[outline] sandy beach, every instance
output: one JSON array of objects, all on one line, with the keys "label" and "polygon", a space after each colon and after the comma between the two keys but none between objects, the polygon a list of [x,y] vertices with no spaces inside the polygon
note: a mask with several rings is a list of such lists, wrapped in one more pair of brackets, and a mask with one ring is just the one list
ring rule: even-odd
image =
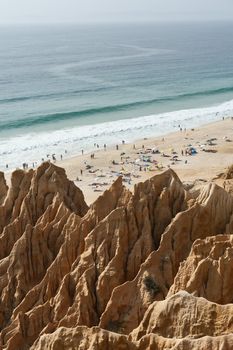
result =
[{"label": "sandy beach", "polygon": [[[119,134],[119,143],[113,147],[104,146],[104,145],[95,146],[95,151],[91,153],[86,153],[84,149],[82,154],[70,158],[68,153],[63,155],[63,160],[56,159],[55,163],[60,166],[65,168],[68,178],[73,181],[83,192],[87,203],[90,204],[114,182],[118,176],[122,176],[125,186],[132,190],[135,184],[145,180],[169,168],[173,168],[183,182],[191,182],[199,179],[208,181],[214,178],[219,174],[225,171],[233,162],[233,119],[230,117],[216,122],[207,124],[194,129],[184,129],[173,132],[163,136],[147,139],[143,138],[132,143],[123,142]],[[11,172],[6,172],[6,181],[10,183]]]},{"label": "sandy beach", "polygon": [[88,204],[92,203],[119,175],[123,175],[123,181],[128,188],[132,189],[135,184],[163,171],[169,167],[175,170],[182,181],[192,181],[196,179],[210,180],[223,171],[233,163],[233,120],[229,118],[205,125],[195,129],[188,130],[179,130],[162,137],[138,140],[133,144],[123,143],[119,136],[119,145],[111,148],[100,144],[94,153],[94,157],[89,153],[85,153],[78,156],[57,161],[57,164],[65,168],[68,176],[84,192],[85,198]]}]

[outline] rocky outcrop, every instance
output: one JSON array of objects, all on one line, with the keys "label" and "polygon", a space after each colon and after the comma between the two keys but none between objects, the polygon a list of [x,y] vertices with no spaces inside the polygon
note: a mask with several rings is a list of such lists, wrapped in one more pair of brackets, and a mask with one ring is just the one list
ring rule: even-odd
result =
[{"label": "rocky outcrop", "polygon": [[31,348],[34,350],[41,350],[48,349],[55,350],[60,349],[64,350],[77,349],[83,349],[92,350],[93,348],[97,350],[115,350],[119,349],[128,350],[182,350],[186,349],[199,350],[231,350],[233,345],[233,336],[229,335],[214,337],[205,336],[200,339],[196,339],[188,338],[176,340],[174,339],[168,339],[152,334],[145,336],[137,342],[129,341],[127,337],[122,335],[118,335],[115,333],[111,333],[98,328],[93,328],[89,329],[82,327],[78,327],[74,329],[66,328],[60,328],[53,333],[45,336],[41,336],[38,343],[37,343]]},{"label": "rocky outcrop", "polygon": [[233,322],[232,318],[233,306],[232,304],[226,305],[221,305],[210,302],[203,298],[197,298],[184,291],[181,291],[176,294],[167,298],[163,301],[155,302],[148,308],[139,327],[132,332],[131,339],[134,340],[138,340],[147,334],[156,334],[165,338],[171,338],[182,339],[187,337],[194,338],[200,338],[206,336],[214,337],[233,333]]},{"label": "rocky outcrop", "polygon": [[4,203],[0,207],[0,230],[1,236],[0,247],[0,259],[8,256],[14,244],[21,236],[24,232],[27,225],[35,226],[37,221],[41,219],[47,209],[53,202],[56,197],[59,204],[63,203],[70,211],[82,217],[87,212],[88,208],[84,200],[82,192],[70,181],[66,177],[64,169],[56,167],[49,163],[45,163],[40,166],[36,172],[30,171],[25,173],[23,170],[16,170],[12,175],[11,186],[7,193]]},{"label": "rocky outcrop", "polygon": [[8,188],[4,175],[4,173],[2,172],[0,172],[0,205],[2,205],[4,201],[7,194]]},{"label": "rocky outcrop", "polygon": [[44,163],[36,172],[30,171],[26,173],[22,171],[17,171],[12,174],[11,187],[7,193],[4,203],[0,208],[2,232],[0,238],[0,293],[1,297],[0,310],[0,325],[2,330],[10,320],[13,312],[24,299],[27,294],[33,287],[39,283],[44,276],[49,266],[54,260],[59,251],[61,246],[64,241],[69,226],[68,219],[71,214],[79,218],[87,212],[88,208],[84,200],[82,192],[77,188],[66,177],[64,170],[48,163]]},{"label": "rocky outcrop", "polygon": [[231,165],[226,171],[218,175],[214,180],[218,185],[222,187],[229,193],[233,194],[233,165]]},{"label": "rocky outcrop", "polygon": [[161,300],[165,298],[173,282],[181,262],[185,260],[189,254],[194,241],[199,238],[204,238],[211,235],[223,234],[232,230],[233,218],[233,198],[222,189],[214,184],[208,184],[203,189],[195,204],[190,208],[178,214],[165,231],[162,237],[159,248],[151,253],[141,267],[135,279],[115,288],[105,311],[101,317],[100,326],[108,329],[110,324],[113,322],[121,325],[121,332],[127,334],[137,327],[149,305],[155,300]]},{"label": "rocky outcrop", "polygon": [[[231,236],[218,236],[233,232],[233,197],[215,184],[208,184],[194,194],[186,190],[177,176],[171,169],[135,186],[133,194],[124,187],[120,177],[88,209],[81,191],[67,178],[64,170],[49,163],[44,163],[35,171],[24,172],[19,170],[12,174],[11,187],[7,188],[4,177],[0,177],[1,202],[0,209],[0,343],[2,349],[90,349],[94,347],[100,349],[184,349],[187,343],[197,349],[213,348],[227,343],[232,344],[230,318],[228,323],[222,324],[223,320],[220,316],[220,309],[226,319],[231,311],[231,306],[222,310],[220,306],[214,319],[211,310],[216,307],[208,301],[195,296],[202,296],[212,301],[224,304],[232,301],[223,296],[226,290],[230,299],[231,284],[227,282],[230,268],[220,275],[225,278],[217,292],[220,297],[211,299],[208,288],[187,289],[191,278],[197,287],[205,282],[195,283],[197,267],[208,260],[208,280],[214,280],[229,260]],[[195,335],[192,327],[181,323],[188,304],[191,313],[205,307],[207,316],[200,321],[200,327]],[[213,253],[204,248],[211,239],[219,246],[218,254],[209,262]],[[209,332],[201,334],[201,327],[205,324],[211,328]],[[179,292],[182,288],[195,295]],[[220,247],[218,237],[225,246]],[[180,332],[176,331],[179,322]],[[163,323],[162,316],[168,321]],[[159,313],[163,308],[167,312]],[[221,326],[215,327],[219,322]]]},{"label": "rocky outcrop", "polygon": [[222,236],[209,237],[203,240],[198,240],[193,244],[191,252],[186,261],[182,263],[175,278],[174,283],[169,292],[169,295],[174,294],[180,290],[184,290],[197,296],[205,298],[216,303],[223,304],[233,303],[233,293],[232,295],[233,285],[232,277],[233,273],[233,236],[228,236],[220,235]]},{"label": "rocky outcrop", "polygon": [[227,180],[233,179],[233,163],[231,166],[226,169],[226,171],[218,175],[218,178],[221,178]]}]

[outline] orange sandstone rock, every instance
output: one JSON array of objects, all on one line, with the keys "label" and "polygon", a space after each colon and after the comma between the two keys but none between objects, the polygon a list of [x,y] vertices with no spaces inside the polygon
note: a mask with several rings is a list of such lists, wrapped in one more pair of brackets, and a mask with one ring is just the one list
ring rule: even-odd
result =
[{"label": "orange sandstone rock", "polygon": [[[0,348],[9,350],[70,349],[187,349],[232,349],[231,304],[223,306],[209,302],[232,303],[230,275],[231,271],[231,238],[229,234],[233,232],[233,197],[223,189],[214,184],[208,184],[194,193],[186,191],[176,174],[170,170],[136,185],[133,194],[124,187],[120,178],[88,208],[81,191],[67,178],[64,170],[49,163],[44,163],[35,171],[16,171],[12,174],[11,187],[7,188],[3,174],[0,175]],[[213,286],[216,281],[220,283],[213,293]],[[181,288],[194,294],[180,293]],[[207,299],[195,297],[202,296]]]}]

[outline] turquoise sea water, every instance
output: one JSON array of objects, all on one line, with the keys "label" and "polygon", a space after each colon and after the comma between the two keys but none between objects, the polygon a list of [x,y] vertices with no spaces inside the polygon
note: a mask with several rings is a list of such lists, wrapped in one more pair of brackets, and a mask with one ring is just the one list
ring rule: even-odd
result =
[{"label": "turquoise sea water", "polygon": [[164,24],[97,25],[75,26],[39,26],[1,27],[0,40],[0,170],[4,169],[7,163],[11,169],[25,162],[39,161],[47,154],[60,154],[67,150],[69,156],[80,153],[81,149],[91,150],[94,143],[111,144],[119,142],[123,139],[127,141],[149,136],[162,134],[171,131],[180,123],[185,127],[197,125],[229,115],[233,115],[233,23],[182,23]]}]

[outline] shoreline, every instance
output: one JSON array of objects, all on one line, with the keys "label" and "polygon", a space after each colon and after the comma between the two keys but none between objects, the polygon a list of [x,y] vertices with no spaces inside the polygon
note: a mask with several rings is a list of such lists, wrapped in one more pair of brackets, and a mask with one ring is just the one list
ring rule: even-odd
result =
[{"label": "shoreline", "polygon": [[158,137],[172,133],[181,125],[184,128],[196,128],[209,123],[213,123],[217,121],[221,118],[226,118],[230,115],[233,115],[233,99],[222,103],[203,107],[176,110],[155,114],[143,115],[145,116],[113,120],[102,122],[96,124],[88,123],[84,125],[75,125],[71,128],[65,122],[62,128],[41,131],[37,135],[37,131],[21,133],[9,138],[0,138],[1,158],[0,167],[2,171],[8,170],[11,171],[17,168],[21,168],[24,163],[28,167],[36,167],[43,161],[50,160],[53,154],[57,160],[74,157],[80,154],[83,148],[91,152],[95,151],[93,147],[95,143],[101,146],[105,143],[110,147],[120,142],[119,135],[130,143],[137,142],[143,135],[148,138]]},{"label": "shoreline", "polygon": [[[222,172],[233,163],[233,120],[229,117],[222,120],[208,123],[199,127],[180,131],[175,131],[164,135],[147,138],[142,138],[132,143],[118,144],[118,150],[111,146],[90,152],[79,155],[68,157],[62,160],[57,160],[55,164],[64,168],[69,179],[73,181],[83,192],[87,203],[90,204],[105,190],[112,184],[119,175],[123,176],[123,181],[127,188],[133,190],[134,185],[164,171],[170,167],[175,171],[183,182],[188,181],[193,181],[200,178],[208,181],[214,178],[218,173]],[[185,154],[185,150],[193,147],[198,152],[191,155]],[[8,184],[12,172],[7,172],[5,174]],[[91,158],[91,154],[94,154],[94,158]],[[210,143],[206,141],[213,139]]]}]

